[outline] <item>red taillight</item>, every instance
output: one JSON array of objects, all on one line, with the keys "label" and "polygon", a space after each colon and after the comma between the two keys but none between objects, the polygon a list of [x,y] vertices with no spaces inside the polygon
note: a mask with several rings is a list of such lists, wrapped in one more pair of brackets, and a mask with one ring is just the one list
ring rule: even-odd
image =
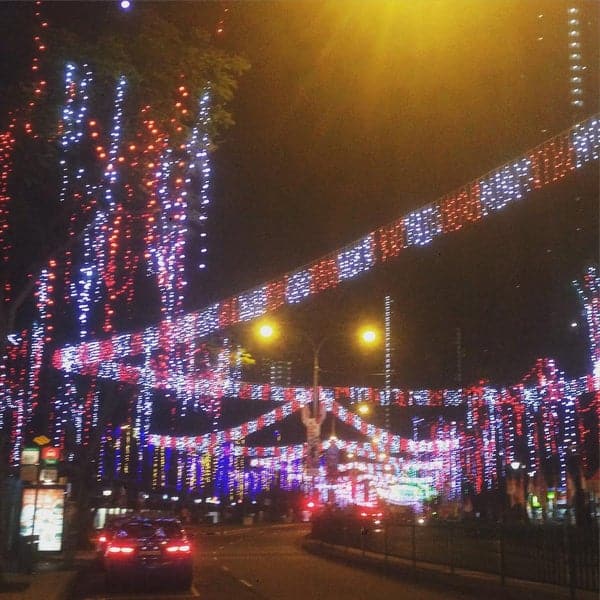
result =
[{"label": "red taillight", "polygon": [[98,542],[103,543],[105,543],[107,541],[107,537],[103,535],[98,538]]},{"label": "red taillight", "polygon": [[361,516],[364,517],[368,516],[367,515],[367,513],[365,512],[361,512]]},{"label": "red taillight", "polygon": [[186,544],[167,546],[166,551],[170,553],[187,553],[191,552],[191,547],[190,545],[186,543]]},{"label": "red taillight", "polygon": [[131,554],[135,551],[133,547],[125,546],[120,546],[112,545],[107,548],[108,553],[115,554]]},{"label": "red taillight", "polygon": [[311,501],[309,503],[308,501],[307,507],[309,508],[313,508],[315,507],[315,503]]}]

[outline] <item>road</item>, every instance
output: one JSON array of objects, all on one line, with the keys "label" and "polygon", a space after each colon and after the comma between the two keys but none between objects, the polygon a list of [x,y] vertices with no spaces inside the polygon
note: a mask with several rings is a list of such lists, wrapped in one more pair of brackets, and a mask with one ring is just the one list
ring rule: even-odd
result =
[{"label": "road", "polygon": [[149,589],[114,593],[106,591],[103,573],[90,564],[84,567],[76,583],[70,600],[132,599],[147,600],[190,600],[197,597],[206,600],[317,600],[341,599],[348,600],[371,600],[393,598],[397,600],[457,600],[471,597],[463,593],[427,587],[394,579],[309,554],[300,547],[301,540],[308,531],[307,526],[276,526],[223,531],[216,530],[212,536],[206,530],[198,530],[195,540],[197,551],[193,587],[189,592],[171,593],[166,590]]}]

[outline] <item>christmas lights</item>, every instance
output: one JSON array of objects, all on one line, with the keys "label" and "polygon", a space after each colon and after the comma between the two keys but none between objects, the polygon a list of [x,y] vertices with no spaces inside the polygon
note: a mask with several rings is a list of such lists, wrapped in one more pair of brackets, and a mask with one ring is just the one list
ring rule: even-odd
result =
[{"label": "christmas lights", "polygon": [[[455,231],[470,223],[501,209],[511,202],[522,199],[531,191],[559,181],[574,169],[598,158],[600,145],[600,120],[595,116],[573,127],[569,132],[555,137],[526,153],[523,157],[508,164],[432,204],[411,213],[402,219],[379,229],[351,247],[318,260],[307,267],[194,313],[192,317],[183,317],[194,325],[196,335],[200,337],[223,328],[277,309],[284,303],[297,304],[309,297],[371,268],[379,260],[385,261],[395,256],[406,246],[428,244],[440,233]],[[60,365],[64,362],[60,356],[54,356],[54,365]],[[85,283],[94,273],[90,273],[84,278],[84,292],[90,285]],[[175,301],[173,292],[170,305]],[[88,301],[82,303],[82,311]]]},{"label": "christmas lights", "polygon": [[103,205],[97,210],[91,223],[85,228],[83,238],[83,256],[79,270],[79,280],[71,283],[71,296],[76,302],[78,308],[79,334],[82,339],[88,336],[88,329],[92,306],[102,301],[101,290],[101,279],[105,271],[107,256],[107,233],[110,214],[116,210],[116,189],[118,170],[118,153],[121,137],[121,127],[126,81],[122,75],[118,81],[116,88],[115,109],[113,120],[113,125],[110,135],[110,145],[105,169],[103,175]]},{"label": "christmas lights", "polygon": [[437,203],[414,211],[404,218],[404,228],[407,246],[411,246],[415,245],[420,246],[428,244],[438,235],[442,232],[441,214]]},{"label": "christmas lights", "polygon": [[[175,484],[178,489],[214,482],[218,491],[233,501],[273,480],[277,462],[268,462],[255,483],[245,476],[243,458],[250,456],[245,437],[281,421],[311,401],[311,389],[290,389],[242,384],[232,368],[231,350],[225,347],[201,377],[194,374],[195,356],[201,348],[198,338],[235,324],[252,320],[287,303],[295,304],[350,279],[397,255],[403,247],[429,245],[435,237],[486,217],[535,190],[559,180],[598,157],[599,127],[595,117],[439,200],[416,210],[346,247],[289,274],[189,315],[182,315],[185,286],[185,247],[192,222],[201,232],[199,253],[204,256],[210,170],[208,159],[209,92],[201,96],[196,123],[188,140],[180,143],[179,128],[169,126],[163,131],[150,117],[151,107],[143,108],[144,129],[132,144],[123,144],[121,126],[126,81],[119,79],[108,149],[96,145],[97,158],[104,171],[99,186],[88,184],[76,146],[99,136],[98,125],[86,117],[91,72],[69,64],[65,74],[65,100],[59,137],[63,151],[61,200],[97,197],[100,204],[83,236],[83,247],[75,278],[67,287],[77,306],[81,341],[91,334],[94,306],[104,302],[104,332],[112,332],[117,300],[131,298],[137,257],[127,241],[133,236],[133,225],[123,216],[135,197],[132,185],[124,180],[125,167],[143,164],[145,249],[144,260],[156,279],[164,321],[139,333],[119,335],[57,350],[51,363],[66,374],[53,403],[54,416],[53,442],[64,446],[67,427],[73,424],[76,444],[87,443],[90,427],[98,423],[99,391],[93,384],[85,395],[78,392],[72,373],[131,383],[140,390],[130,417],[138,443],[138,478],[145,458],[153,458],[153,485]],[[499,476],[495,458],[501,455],[502,470],[526,446],[529,465],[534,469],[542,459],[558,460],[560,484],[566,481],[566,455],[579,429],[576,394],[591,387],[589,381],[567,381],[550,360],[536,365],[535,375],[515,388],[499,389],[484,384],[465,390],[401,390],[358,388],[322,389],[322,407],[370,441],[324,444],[375,460],[383,457],[398,465],[403,453],[444,465],[442,471],[455,473],[444,484],[456,495],[462,474],[477,492],[492,487]],[[2,387],[3,403],[15,411],[12,445],[18,454],[29,411],[35,408],[37,376],[43,361],[44,344],[52,340],[55,264],[42,271],[38,293],[39,324],[32,330],[29,342],[29,386]],[[466,406],[466,423],[451,426],[442,421],[431,429],[429,439],[406,439],[365,421],[339,402],[341,395],[353,402],[363,400],[400,406]],[[174,414],[184,417],[192,405],[211,414],[212,432],[191,438],[150,434],[153,401],[158,390],[179,402]],[[236,427],[217,430],[222,398],[227,393],[250,399],[280,401],[279,407]],[[114,454],[110,470],[117,475],[130,471],[131,435],[120,435],[115,426],[101,444],[99,477]],[[2,183],[9,177],[13,138],[8,133],[0,142],[0,243],[8,188]],[[298,483],[305,446],[275,450],[287,463],[278,469],[284,481]],[[189,92],[181,84],[175,108],[180,115],[190,110]],[[368,467],[370,475],[379,477],[381,469]],[[596,355],[593,370],[597,387]],[[129,273],[122,275],[121,260]],[[535,423],[541,421],[541,436]]]},{"label": "christmas lights", "polygon": [[340,280],[350,279],[363,272],[371,268],[375,264],[374,247],[374,235],[370,234],[363,239],[341,251],[337,257],[337,268]]},{"label": "christmas lights", "polygon": [[567,12],[568,42],[569,72],[569,82],[570,104],[575,110],[580,110],[584,107],[583,80],[584,72],[586,68],[582,62],[581,32],[580,27],[580,16],[578,7],[568,7]]},{"label": "christmas lights", "polygon": [[573,284],[576,289],[583,307],[588,329],[588,334],[594,391],[600,391],[600,274],[597,267],[589,267],[586,272],[581,283],[574,281]]}]

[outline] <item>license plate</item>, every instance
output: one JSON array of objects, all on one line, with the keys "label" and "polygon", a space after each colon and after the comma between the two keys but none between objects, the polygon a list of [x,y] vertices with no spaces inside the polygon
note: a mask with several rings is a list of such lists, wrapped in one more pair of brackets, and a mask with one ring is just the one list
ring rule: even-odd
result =
[{"label": "license plate", "polygon": [[143,550],[139,552],[140,557],[141,556],[152,557],[160,556],[160,554],[161,554],[159,550]]}]

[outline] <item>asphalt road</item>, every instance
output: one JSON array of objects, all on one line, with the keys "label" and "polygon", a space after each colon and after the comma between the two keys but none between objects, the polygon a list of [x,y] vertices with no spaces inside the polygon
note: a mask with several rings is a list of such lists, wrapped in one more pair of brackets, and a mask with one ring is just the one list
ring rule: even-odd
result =
[{"label": "asphalt road", "polygon": [[127,599],[156,600],[201,598],[205,600],[372,600],[392,598],[396,600],[454,600],[470,598],[468,594],[437,588],[432,588],[391,578],[307,553],[298,545],[308,530],[307,526],[277,526],[271,527],[218,531],[209,536],[206,530],[198,530],[195,540],[196,552],[194,583],[190,591],[176,593],[152,587],[151,582],[146,588],[109,593],[106,588],[103,573],[90,563],[83,568],[74,587],[70,600],[123,600]]}]

